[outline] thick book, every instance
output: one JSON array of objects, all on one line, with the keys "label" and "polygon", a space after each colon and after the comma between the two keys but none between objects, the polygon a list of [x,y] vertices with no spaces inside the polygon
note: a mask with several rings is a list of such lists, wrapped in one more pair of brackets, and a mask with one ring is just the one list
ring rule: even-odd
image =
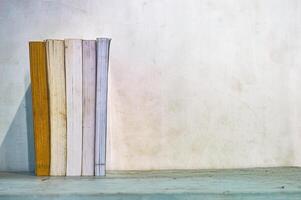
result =
[{"label": "thick book", "polygon": [[105,176],[106,152],[106,146],[107,124],[107,105],[108,85],[108,81],[109,59],[109,53],[110,43],[111,39],[107,38],[97,38],[97,62],[96,99],[96,118],[95,153],[95,176]]},{"label": "thick book", "polygon": [[31,79],[32,95],[33,115],[34,133],[35,155],[35,174],[38,176],[48,176],[50,167],[50,135],[49,112],[48,89],[47,76],[47,72],[46,49],[45,42],[29,42],[30,62],[30,71]]},{"label": "thick book", "polygon": [[46,40],[47,58],[47,64],[48,80],[49,90],[50,112],[50,122],[51,154],[50,171],[50,175],[55,176],[62,176],[66,175],[66,149],[67,145],[66,140],[67,129],[66,122],[66,103],[65,80],[64,50],[64,40]]},{"label": "thick book", "polygon": [[83,131],[82,164],[82,176],[94,176],[94,160],[95,126],[95,110],[96,80],[96,40],[83,40],[82,54],[83,64],[83,74],[82,76],[83,84]]},{"label": "thick book", "polygon": [[66,176],[81,176],[82,160],[82,68],[82,40],[76,39],[66,39],[65,42],[65,57],[66,79],[66,91],[67,113],[67,167]]}]

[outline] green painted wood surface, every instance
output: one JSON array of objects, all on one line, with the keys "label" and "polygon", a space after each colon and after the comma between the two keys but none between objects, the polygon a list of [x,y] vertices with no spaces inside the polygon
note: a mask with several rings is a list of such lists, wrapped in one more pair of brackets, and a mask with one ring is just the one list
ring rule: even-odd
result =
[{"label": "green painted wood surface", "polygon": [[141,199],[145,200],[170,199],[183,199],[187,200],[206,199],[226,200],[247,199],[263,199],[267,200],[271,199],[275,200],[286,199],[301,199],[301,168],[291,168],[265,168],[234,170],[204,170],[176,171],[122,172],[109,172],[105,178],[95,177],[37,177],[32,175],[19,173],[0,173],[0,199],[20,199],[24,200],[31,199],[66,199],[70,200],[83,199],[103,199],[107,200],[128,199],[134,200]]}]

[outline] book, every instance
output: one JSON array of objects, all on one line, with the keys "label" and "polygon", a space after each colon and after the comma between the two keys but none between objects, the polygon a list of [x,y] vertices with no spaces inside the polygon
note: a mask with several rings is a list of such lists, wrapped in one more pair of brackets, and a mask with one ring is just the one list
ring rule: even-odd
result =
[{"label": "book", "polygon": [[47,62],[48,81],[49,89],[50,115],[50,134],[51,148],[50,171],[50,175],[55,176],[64,176],[66,173],[66,136],[67,132],[66,119],[66,103],[65,80],[64,51],[64,41],[60,40],[46,40]]},{"label": "book", "polygon": [[83,115],[82,113],[83,121],[83,132],[82,163],[82,176],[94,176],[94,160],[95,126],[95,106],[96,84],[96,40],[83,40],[82,55],[83,53],[83,73],[82,77],[83,83]]},{"label": "book", "polygon": [[107,38],[97,38],[97,66],[96,89],[96,115],[95,150],[95,176],[105,176],[106,152],[106,145],[107,123],[107,104],[108,82],[109,58],[109,53],[110,43],[111,39]]},{"label": "book", "polygon": [[35,161],[35,174],[38,176],[48,176],[50,173],[50,131],[49,112],[48,89],[47,76],[47,72],[46,49],[45,42],[29,42],[30,64],[30,71],[32,91],[33,118],[34,131]]},{"label": "book", "polygon": [[66,79],[66,91],[67,113],[67,167],[66,176],[81,176],[82,160],[82,68],[82,40],[76,39],[66,39],[65,42],[65,57]]}]

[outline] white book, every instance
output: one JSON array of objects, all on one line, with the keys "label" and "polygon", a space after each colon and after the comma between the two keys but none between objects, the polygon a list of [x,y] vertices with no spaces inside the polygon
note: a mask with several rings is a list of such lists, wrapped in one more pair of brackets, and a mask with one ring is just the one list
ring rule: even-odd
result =
[{"label": "white book", "polygon": [[97,74],[96,83],[97,81],[96,88],[96,118],[95,153],[95,176],[105,176],[106,152],[106,145],[107,123],[107,106],[108,84],[108,78],[109,56],[109,51],[110,43],[111,39],[107,38],[97,38]]},{"label": "white book", "polygon": [[94,176],[94,156],[95,134],[95,110],[96,80],[96,40],[83,40],[83,100],[83,143],[82,166],[82,176]]},{"label": "white book", "polygon": [[67,113],[67,167],[66,176],[81,176],[82,158],[82,40],[76,39],[66,39],[65,42],[65,57],[66,79],[66,91]]},{"label": "white book", "polygon": [[46,40],[47,66],[47,70],[49,93],[49,99],[50,121],[50,147],[51,145],[50,154],[50,176],[62,176],[66,175],[66,104],[65,81],[65,76],[64,53],[64,41],[60,40]]}]

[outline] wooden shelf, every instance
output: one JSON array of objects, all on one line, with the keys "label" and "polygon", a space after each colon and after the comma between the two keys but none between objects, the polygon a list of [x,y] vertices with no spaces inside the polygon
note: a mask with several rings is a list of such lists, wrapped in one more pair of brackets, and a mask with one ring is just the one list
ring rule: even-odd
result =
[{"label": "wooden shelf", "polygon": [[45,199],[66,199],[70,200],[83,199],[103,199],[107,200],[128,199],[134,200],[141,199],[146,200],[177,199],[194,200],[198,199],[215,200],[257,199],[272,200],[278,200],[301,199],[301,168],[286,167],[284,168],[264,168],[246,169],[224,170],[193,170],[161,171],[133,171],[109,172],[105,178],[91,177],[37,177],[30,174],[18,173],[0,173],[0,199],[20,199],[24,200]]}]

